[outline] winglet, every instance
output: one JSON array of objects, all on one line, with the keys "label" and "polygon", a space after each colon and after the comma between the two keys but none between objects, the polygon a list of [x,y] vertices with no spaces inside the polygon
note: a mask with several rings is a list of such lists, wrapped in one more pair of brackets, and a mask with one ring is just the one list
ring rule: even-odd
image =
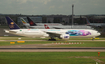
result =
[{"label": "winglet", "polygon": [[36,26],[36,25],[28,16],[27,18],[29,22],[30,26]]},{"label": "winglet", "polygon": [[18,25],[9,17],[6,17],[7,22],[10,29],[20,29]]},{"label": "winglet", "polygon": [[49,26],[45,24],[44,27],[45,25],[45,29],[51,29],[48,27]]}]

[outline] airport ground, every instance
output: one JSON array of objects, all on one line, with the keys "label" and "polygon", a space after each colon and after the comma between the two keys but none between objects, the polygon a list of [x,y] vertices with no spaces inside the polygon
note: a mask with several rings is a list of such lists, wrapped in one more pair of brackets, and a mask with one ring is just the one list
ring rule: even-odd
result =
[{"label": "airport ground", "polygon": [[[91,38],[70,38],[70,40],[59,40],[59,39],[56,41],[48,41],[47,38],[36,38],[20,37],[0,37],[0,64],[97,64],[95,63],[100,64],[105,64],[105,38],[96,38],[95,40],[91,40]],[[100,52],[100,56],[98,56],[98,52]],[[18,42],[18,41],[22,41],[23,42]],[[10,43],[11,42],[13,43]]]},{"label": "airport ground", "polygon": [[[41,45],[44,44],[45,45],[46,43],[46,47],[105,47],[105,38],[97,38],[94,40],[93,40],[90,38],[70,38],[69,40],[65,40],[57,39],[57,41],[48,41],[48,38],[36,38],[22,37],[0,37],[0,46],[6,46],[10,45],[8,46],[15,45],[27,45],[31,44],[29,45],[33,44],[31,45],[36,44],[36,45],[41,44]],[[15,44],[10,44],[10,42],[15,42]],[[18,42],[19,40],[20,42],[21,43]]]},{"label": "airport ground", "polygon": [[105,64],[105,52],[100,52],[100,56],[99,57],[97,52],[0,52],[0,64]]},{"label": "airport ground", "polygon": [[[46,40],[49,38],[34,38],[18,37],[0,37],[0,64],[105,64],[105,38],[99,38],[98,40],[98,38],[94,40],[91,40],[91,38],[69,38],[71,39],[67,41],[65,40],[61,40],[57,39],[57,41],[50,41]],[[7,36],[11,34],[5,34],[3,31],[3,29],[0,29],[0,36]],[[16,42],[19,41],[25,41],[21,43]],[[100,52],[100,54],[98,57],[98,52]],[[4,26],[3,28],[5,28]],[[105,37],[104,35],[101,36],[104,36]]]}]

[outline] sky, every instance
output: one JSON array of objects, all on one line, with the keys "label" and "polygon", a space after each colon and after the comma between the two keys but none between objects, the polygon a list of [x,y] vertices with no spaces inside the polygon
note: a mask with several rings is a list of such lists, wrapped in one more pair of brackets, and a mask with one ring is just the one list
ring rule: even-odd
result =
[{"label": "sky", "polygon": [[76,15],[80,15],[95,14],[105,14],[105,0],[0,0],[0,13],[3,14],[18,14],[33,15],[53,15],[51,14],[55,15],[59,14],[66,15],[71,15],[72,13],[72,4],[74,4],[74,14]]}]

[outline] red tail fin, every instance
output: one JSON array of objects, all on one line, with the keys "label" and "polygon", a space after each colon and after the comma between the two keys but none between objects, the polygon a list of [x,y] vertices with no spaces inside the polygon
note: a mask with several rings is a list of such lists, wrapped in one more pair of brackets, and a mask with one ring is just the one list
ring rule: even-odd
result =
[{"label": "red tail fin", "polygon": [[45,24],[44,27],[45,25],[45,29],[51,29],[48,27],[49,26]]}]

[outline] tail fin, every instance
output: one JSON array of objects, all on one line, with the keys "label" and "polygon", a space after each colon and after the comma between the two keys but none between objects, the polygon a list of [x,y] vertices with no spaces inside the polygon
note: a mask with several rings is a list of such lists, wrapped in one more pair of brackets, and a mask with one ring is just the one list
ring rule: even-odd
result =
[{"label": "tail fin", "polygon": [[30,26],[36,26],[36,25],[28,16],[27,18],[29,22]]},{"label": "tail fin", "polygon": [[6,17],[6,19],[10,29],[20,29],[18,25],[9,17]]},{"label": "tail fin", "polygon": [[45,25],[45,29],[51,29],[48,27],[49,26],[45,24],[44,27]]},{"label": "tail fin", "polygon": [[86,17],[87,22],[88,26],[90,23],[89,21]]},{"label": "tail fin", "polygon": [[23,24],[27,24],[27,22],[22,18],[20,18]]}]

